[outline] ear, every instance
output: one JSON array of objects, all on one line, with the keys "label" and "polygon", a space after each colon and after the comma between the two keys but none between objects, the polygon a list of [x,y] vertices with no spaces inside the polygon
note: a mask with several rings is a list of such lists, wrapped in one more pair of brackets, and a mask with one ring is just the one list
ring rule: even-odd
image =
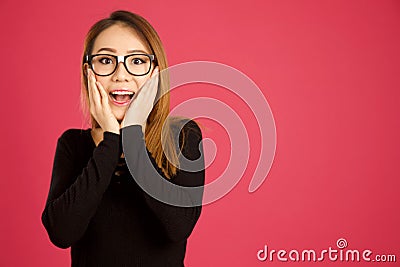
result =
[{"label": "ear", "polygon": [[86,77],[88,75],[87,71],[89,67],[89,64],[88,63],[84,63],[83,66],[83,72]]}]

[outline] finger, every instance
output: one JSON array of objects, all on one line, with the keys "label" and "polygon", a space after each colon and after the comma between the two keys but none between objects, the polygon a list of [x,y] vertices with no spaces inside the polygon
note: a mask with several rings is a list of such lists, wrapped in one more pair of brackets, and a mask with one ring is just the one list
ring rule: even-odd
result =
[{"label": "finger", "polygon": [[92,95],[90,83],[89,77],[89,73],[87,71],[87,87],[89,99],[89,107],[92,103]]},{"label": "finger", "polygon": [[152,75],[151,76],[151,82],[152,84],[150,85],[153,90],[154,88],[154,87],[158,88],[159,74],[159,69],[157,65],[153,71]]},{"label": "finger", "polygon": [[154,76],[153,78],[152,76],[149,86],[150,88],[148,89],[148,93],[150,96],[154,94],[156,91],[157,93],[158,85],[158,76]]},{"label": "finger", "polygon": [[154,84],[152,89],[150,99],[151,97],[151,102],[153,105],[154,107],[156,100],[156,98],[158,90],[159,78],[157,75],[154,80]]},{"label": "finger", "polygon": [[108,96],[104,88],[101,83],[97,81],[96,84],[98,88],[98,90],[101,96],[101,100],[103,105],[109,104],[108,103]]},{"label": "finger", "polygon": [[152,76],[154,76],[150,79],[152,79],[151,89],[150,92],[151,90],[151,95],[155,95],[156,94],[158,90],[159,78],[158,71],[158,67],[156,67],[156,69]]},{"label": "finger", "polygon": [[93,86],[91,84],[91,74],[89,69],[88,68],[87,77],[87,81],[89,100],[89,106],[90,108],[94,108],[95,105],[93,95],[94,94],[93,90]]},{"label": "finger", "polygon": [[152,75],[152,77],[157,75],[159,72],[159,68],[157,65],[153,70],[151,77]]},{"label": "finger", "polygon": [[158,72],[158,67],[156,67],[153,72],[149,80],[148,81],[146,86],[150,88],[146,90],[150,95],[155,89],[157,92],[158,83],[159,79]]},{"label": "finger", "polygon": [[100,95],[98,89],[96,85],[96,79],[92,70],[89,70],[89,87],[91,91],[91,94],[94,106],[99,106],[101,103]]}]

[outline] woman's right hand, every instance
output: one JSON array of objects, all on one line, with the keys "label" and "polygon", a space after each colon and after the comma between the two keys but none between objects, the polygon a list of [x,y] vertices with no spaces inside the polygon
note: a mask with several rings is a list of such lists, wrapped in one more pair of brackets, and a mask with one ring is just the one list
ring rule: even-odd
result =
[{"label": "woman's right hand", "polygon": [[109,102],[108,96],[105,90],[101,84],[97,81],[93,72],[90,68],[87,69],[88,79],[89,108],[91,114],[100,126],[105,133],[105,131],[112,132],[118,134],[120,133],[120,126],[117,120],[112,112],[108,100]]}]

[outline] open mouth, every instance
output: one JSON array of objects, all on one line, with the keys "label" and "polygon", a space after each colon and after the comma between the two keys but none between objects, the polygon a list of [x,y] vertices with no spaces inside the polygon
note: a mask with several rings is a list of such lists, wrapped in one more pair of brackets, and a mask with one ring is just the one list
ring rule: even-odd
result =
[{"label": "open mouth", "polygon": [[115,104],[120,105],[124,105],[129,104],[134,95],[134,92],[129,91],[125,90],[116,90],[109,93],[111,99]]}]

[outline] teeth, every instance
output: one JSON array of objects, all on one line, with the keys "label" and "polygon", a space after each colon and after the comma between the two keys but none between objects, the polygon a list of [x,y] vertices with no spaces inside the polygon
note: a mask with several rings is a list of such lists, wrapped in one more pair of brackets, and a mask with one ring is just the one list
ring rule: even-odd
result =
[{"label": "teeth", "polygon": [[111,92],[111,94],[116,95],[133,95],[133,92],[127,91],[113,91],[115,92]]}]

